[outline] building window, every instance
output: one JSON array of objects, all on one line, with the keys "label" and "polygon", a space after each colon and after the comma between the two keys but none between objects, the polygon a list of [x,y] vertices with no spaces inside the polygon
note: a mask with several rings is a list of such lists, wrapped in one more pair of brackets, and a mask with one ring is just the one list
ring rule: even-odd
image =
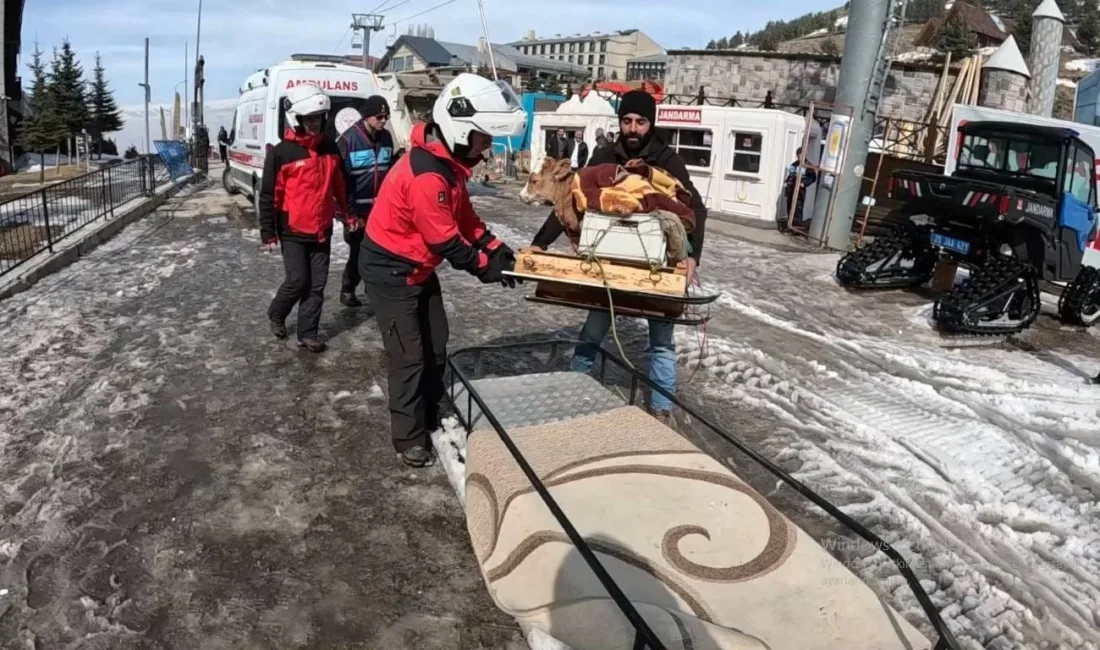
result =
[{"label": "building window", "polygon": [[571,54],[569,55],[568,56],[568,62],[573,63],[574,61],[574,56],[575,55]]},{"label": "building window", "polygon": [[600,54],[598,58],[598,62],[601,66],[605,64],[605,56],[604,54]]},{"label": "building window", "polygon": [[602,79],[603,79],[605,75],[604,72],[604,68],[601,66],[597,68],[597,78]]},{"label": "building window", "polygon": [[539,46],[539,52],[542,56],[546,54],[546,46],[547,45],[543,44]]},{"label": "building window", "polygon": [[607,42],[607,40],[600,41],[600,46],[599,51],[602,52],[606,52],[607,46]]},{"label": "building window", "polygon": [[594,62],[594,55],[590,53],[587,57],[587,63],[591,66]]},{"label": "building window", "polygon": [[681,158],[686,166],[710,169],[711,163],[713,134],[710,129],[671,129],[658,127],[657,131],[662,138]]},{"label": "building window", "polygon": [[568,51],[572,54],[575,50],[575,43],[572,42],[568,44]]},{"label": "building window", "polygon": [[734,131],[733,136],[733,150],[732,171],[753,174],[759,174],[761,165],[762,141],[763,137],[760,132],[746,132]]}]

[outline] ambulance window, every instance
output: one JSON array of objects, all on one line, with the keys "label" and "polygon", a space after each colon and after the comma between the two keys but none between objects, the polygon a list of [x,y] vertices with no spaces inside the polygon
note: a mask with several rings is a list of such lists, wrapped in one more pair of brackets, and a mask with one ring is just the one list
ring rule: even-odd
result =
[{"label": "ambulance window", "polygon": [[761,166],[762,144],[763,137],[761,133],[753,132],[733,132],[733,156],[732,167],[733,171],[754,174],[759,174]]},{"label": "ambulance window", "polygon": [[687,167],[710,168],[712,153],[712,131],[708,129],[674,129],[657,127],[657,135],[680,156]]}]

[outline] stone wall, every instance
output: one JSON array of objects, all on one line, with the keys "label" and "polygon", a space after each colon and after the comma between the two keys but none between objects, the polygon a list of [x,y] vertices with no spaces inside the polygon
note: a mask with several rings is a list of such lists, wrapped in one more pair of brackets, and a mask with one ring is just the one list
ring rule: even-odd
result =
[{"label": "stone wall", "polygon": [[[798,54],[768,53],[717,53],[710,51],[670,51],[666,70],[666,92],[675,95],[696,95],[700,85],[704,86],[706,96],[717,98],[737,98],[742,105],[755,106],[762,102],[767,91],[772,90],[774,101],[779,104],[806,105],[810,100],[830,102],[835,101],[835,89],[841,62],[835,57]],[[894,63],[887,79],[880,115],[915,121],[925,121],[943,69],[932,66]],[[951,85],[955,76],[954,72],[949,75]]]},{"label": "stone wall", "polygon": [[1021,75],[1006,70],[989,70],[984,72],[978,101],[979,105],[997,108],[1010,111],[1026,112],[1026,94],[1028,79]]}]

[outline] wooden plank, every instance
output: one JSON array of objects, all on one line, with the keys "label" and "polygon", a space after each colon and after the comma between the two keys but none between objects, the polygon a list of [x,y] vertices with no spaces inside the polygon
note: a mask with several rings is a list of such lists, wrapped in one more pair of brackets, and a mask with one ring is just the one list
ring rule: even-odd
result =
[{"label": "wooden plank", "polygon": [[536,297],[568,303],[577,308],[611,308],[618,316],[679,318],[684,311],[684,304],[663,302],[660,296],[649,297],[627,296],[620,296],[610,299],[605,288],[587,287],[548,281],[539,281],[536,288]]},{"label": "wooden plank", "polygon": [[588,262],[578,257],[556,253],[524,249],[516,253],[516,263],[513,274],[524,279],[542,280],[555,280],[587,286],[605,287],[605,283],[615,289],[642,291],[659,294],[682,296],[687,292],[686,274],[683,268],[672,269],[668,268],[653,274],[649,269],[618,262],[603,261],[599,264]]}]

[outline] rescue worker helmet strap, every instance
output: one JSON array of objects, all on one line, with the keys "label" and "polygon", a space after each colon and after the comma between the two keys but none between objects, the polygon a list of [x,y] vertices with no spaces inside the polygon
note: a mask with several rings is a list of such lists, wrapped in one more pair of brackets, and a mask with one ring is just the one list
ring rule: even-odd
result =
[{"label": "rescue worker helmet strap", "polygon": [[462,73],[444,87],[434,105],[432,115],[433,121],[439,128],[446,145],[453,151],[465,149],[469,144],[469,136],[472,131],[480,131],[492,137],[509,137],[522,136],[526,131],[527,117],[519,98],[505,81],[496,81],[471,73]]},{"label": "rescue worker helmet strap", "polygon": [[300,127],[299,118],[310,115],[318,114],[327,115],[331,107],[331,101],[327,94],[318,87],[308,84],[301,84],[289,90],[284,100],[286,120],[287,125],[292,129],[296,130]]}]

